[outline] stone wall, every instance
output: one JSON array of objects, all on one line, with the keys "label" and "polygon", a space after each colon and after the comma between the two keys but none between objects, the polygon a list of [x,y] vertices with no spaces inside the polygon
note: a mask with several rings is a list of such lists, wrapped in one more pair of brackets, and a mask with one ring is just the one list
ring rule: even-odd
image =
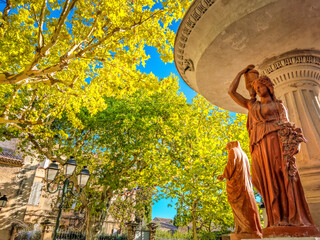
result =
[{"label": "stone wall", "polygon": [[[21,228],[27,226],[24,222],[24,217],[29,197],[35,174],[37,163],[31,163],[31,161],[27,161],[27,164],[22,165],[23,161],[22,159],[20,166],[14,165],[11,160],[6,163],[7,158],[3,158],[4,162],[0,163],[0,191],[2,195],[6,195],[8,201],[6,207],[2,208],[0,212],[0,219],[2,220],[0,223],[0,232],[1,240],[11,239],[10,238],[11,233],[14,232],[14,228]],[[0,147],[6,151],[12,153],[13,159],[16,152],[17,142],[18,141],[14,140],[9,141],[1,142]]]}]

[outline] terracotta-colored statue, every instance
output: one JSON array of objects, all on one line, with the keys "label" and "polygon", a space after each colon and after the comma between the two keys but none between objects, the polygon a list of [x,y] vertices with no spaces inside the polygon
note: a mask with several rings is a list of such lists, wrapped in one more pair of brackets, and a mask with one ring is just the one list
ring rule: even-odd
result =
[{"label": "terracotta-colored statue", "polygon": [[234,234],[231,235],[231,240],[250,238],[262,238],[262,233],[258,210],[253,191],[251,183],[249,162],[247,157],[241,148],[238,141],[228,142],[226,149],[228,150],[228,161],[223,174],[218,176],[219,180],[227,179],[227,191],[228,201],[232,208],[235,224],[235,229]]},{"label": "terracotta-colored statue", "polygon": [[252,183],[263,198],[268,218],[268,227],[262,231],[264,236],[313,236],[319,234],[314,226],[304,194],[299,175],[296,167],[294,155],[299,152],[300,143],[306,141],[303,136],[300,128],[296,128],[293,124],[289,122],[286,109],[280,100],[276,98],[271,80],[266,76],[262,76],[255,79],[251,79],[251,85],[260,98],[259,102],[251,92],[251,99],[247,99],[238,93],[237,90],[241,76],[251,71],[255,66],[250,65],[238,73],[238,74],[229,87],[229,93],[233,100],[243,107],[248,108],[248,129],[250,140],[250,148],[252,160]]}]

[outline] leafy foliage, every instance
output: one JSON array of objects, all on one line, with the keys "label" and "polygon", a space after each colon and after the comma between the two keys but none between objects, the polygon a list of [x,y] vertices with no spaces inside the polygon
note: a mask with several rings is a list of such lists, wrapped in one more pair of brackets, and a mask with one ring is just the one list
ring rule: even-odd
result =
[{"label": "leafy foliage", "polygon": [[95,114],[108,106],[102,96],[109,96],[124,97],[141,88],[145,88],[151,91],[157,90],[158,79],[152,74],[146,74],[139,71],[137,66],[144,65],[149,56],[145,52],[145,45],[155,47],[160,54],[163,61],[173,61],[172,50],[174,38],[174,33],[169,27],[173,21],[180,19],[189,5],[191,0],[176,1],[170,0],[155,1],[151,0],[132,1],[128,0],[115,1],[97,0],[68,0],[58,1],[44,0],[14,1],[8,0],[5,9],[0,15],[0,50],[1,54],[0,59],[0,93],[3,97],[0,101],[0,123],[9,123],[16,128],[30,131],[42,129],[39,125],[51,124],[55,118],[62,118],[63,112],[68,111],[67,119],[76,127],[82,128],[81,121],[76,117],[84,106],[90,114]]},{"label": "leafy foliage", "polygon": [[219,182],[216,177],[223,172],[227,159],[227,153],[224,149],[227,142],[234,140],[238,140],[245,145],[241,146],[247,151],[248,136],[244,129],[245,123],[245,115],[239,115],[232,117],[229,112],[223,110],[213,106],[202,97],[197,96],[189,109],[189,112],[181,119],[180,130],[176,135],[168,152],[172,157],[173,160],[168,168],[166,176],[170,176],[171,180],[166,182],[163,192],[164,196],[168,197],[177,198],[176,208],[178,213],[175,219],[175,224],[184,226],[192,222],[193,226],[193,238],[197,240],[197,234],[199,231],[210,232],[214,230],[225,230],[233,224],[233,217],[227,199],[225,188],[225,183]]},{"label": "leafy foliage", "polygon": [[[50,124],[42,126],[41,131],[31,133],[25,132],[19,135],[24,153],[30,155],[40,154],[64,164],[67,157],[72,155],[77,159],[78,171],[86,164],[91,172],[91,178],[88,186],[78,202],[78,208],[86,210],[88,220],[92,219],[95,223],[103,223],[107,213],[111,213],[122,223],[129,219],[134,211],[138,214],[145,211],[145,205],[150,205],[151,195],[155,185],[161,182],[154,173],[163,171],[164,167],[168,167],[170,155],[163,155],[169,148],[169,144],[178,128],[179,122],[175,111],[181,111],[188,106],[183,95],[177,95],[178,86],[176,79],[171,77],[158,82],[159,90],[149,94],[147,89],[142,89],[124,99],[120,99],[113,97],[104,97],[108,107],[94,115],[90,115],[87,109],[83,107],[77,117],[81,122],[82,128],[76,128],[68,118],[67,113],[63,113],[62,118],[54,121]],[[132,200],[123,202],[116,201],[112,204],[112,198],[126,189],[132,189],[138,186],[144,186],[151,189],[149,194],[140,198],[138,193]],[[87,226],[98,231],[102,226],[93,227],[93,222],[87,222]],[[28,147],[30,140],[37,151],[32,148]]]},{"label": "leafy foliage", "polygon": [[156,235],[156,239],[159,240],[192,240],[192,234],[188,233],[184,233],[176,232],[172,234],[170,232],[160,231],[162,230],[157,230]]},{"label": "leafy foliage", "polygon": [[113,199],[111,199],[111,205],[108,211],[108,215],[110,215],[116,222],[120,223],[121,229],[125,229],[125,224],[131,221],[138,219],[145,223],[150,222],[150,218],[148,219],[146,206],[151,206],[153,191],[149,189],[145,189],[142,191],[138,191],[131,194],[122,194],[117,196]]},{"label": "leafy foliage", "polygon": [[[164,100],[157,105],[157,94],[163,95],[168,90],[168,99],[175,100],[177,86],[174,86],[174,96],[168,85],[172,85],[173,77],[160,81],[155,75],[140,72],[137,66],[144,65],[149,56],[145,52],[145,46],[155,47],[164,62],[173,61],[172,51],[174,32],[169,28],[172,22],[180,19],[191,2],[187,0],[180,1],[166,0],[155,1],[151,0],[134,1],[128,0],[115,1],[97,0],[64,0],[60,1],[44,0],[38,1],[30,0],[8,1],[0,16],[0,61],[0,110],[0,140],[19,138],[21,150],[26,154],[42,159],[45,157],[63,164],[68,156],[73,155],[77,158],[79,166],[90,165],[90,170],[93,174],[85,195],[80,196],[83,205],[78,207],[87,209],[88,217],[87,227],[91,224],[89,215],[102,220],[114,191],[135,186],[141,183],[145,184],[151,181],[151,173],[143,174],[154,159],[160,159],[156,152],[160,140],[153,136],[160,136],[165,125],[162,114],[166,114]],[[133,101],[140,97],[142,102]]]}]

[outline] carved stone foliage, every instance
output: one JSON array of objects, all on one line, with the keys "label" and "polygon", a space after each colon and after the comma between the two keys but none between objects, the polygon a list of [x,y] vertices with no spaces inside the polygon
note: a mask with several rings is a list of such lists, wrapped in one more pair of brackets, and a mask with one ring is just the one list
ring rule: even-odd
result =
[{"label": "carved stone foliage", "polygon": [[289,122],[288,123],[284,123],[280,124],[281,128],[278,132],[279,137],[282,144],[283,155],[287,170],[288,176],[294,180],[295,181],[297,180],[297,176],[298,170],[297,168],[295,159],[296,159],[295,155],[299,152],[300,144],[300,143],[305,142],[307,142],[302,133],[302,129],[300,128],[296,128],[294,124],[293,124]]},{"label": "carved stone foliage", "polygon": [[194,71],[194,65],[192,60],[190,59],[185,59],[185,66],[184,73],[187,71]]}]

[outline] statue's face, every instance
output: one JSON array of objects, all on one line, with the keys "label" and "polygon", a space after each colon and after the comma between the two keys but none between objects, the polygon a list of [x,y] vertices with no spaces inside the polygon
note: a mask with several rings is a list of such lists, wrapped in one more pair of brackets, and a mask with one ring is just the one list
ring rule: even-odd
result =
[{"label": "statue's face", "polygon": [[254,84],[254,88],[256,92],[259,95],[257,96],[263,97],[267,97],[269,94],[270,96],[267,86],[262,83],[258,82]]}]

